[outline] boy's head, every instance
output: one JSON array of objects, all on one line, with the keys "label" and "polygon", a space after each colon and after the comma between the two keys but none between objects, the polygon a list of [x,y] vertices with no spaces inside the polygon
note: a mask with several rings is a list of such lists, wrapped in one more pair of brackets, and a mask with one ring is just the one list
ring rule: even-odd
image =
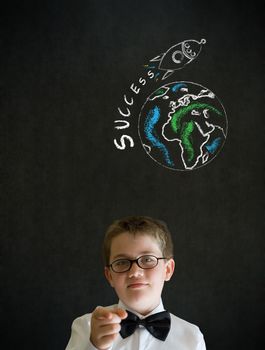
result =
[{"label": "boy's head", "polygon": [[146,216],[134,216],[116,220],[111,224],[106,233],[103,245],[104,258],[105,262],[105,275],[111,285],[115,290],[120,300],[129,308],[142,314],[147,314],[153,310],[159,303],[164,283],[170,279],[174,271],[173,246],[170,233],[165,223]]},{"label": "boy's head", "polygon": [[160,248],[161,252],[165,257],[169,258],[173,258],[173,245],[171,235],[168,229],[166,224],[162,221],[146,216],[129,216],[118,220],[115,220],[108,228],[105,235],[103,243],[103,256],[105,265],[108,265],[110,262],[110,257],[112,240],[119,235],[126,232],[127,233],[135,236],[138,235],[146,235],[154,238]]}]

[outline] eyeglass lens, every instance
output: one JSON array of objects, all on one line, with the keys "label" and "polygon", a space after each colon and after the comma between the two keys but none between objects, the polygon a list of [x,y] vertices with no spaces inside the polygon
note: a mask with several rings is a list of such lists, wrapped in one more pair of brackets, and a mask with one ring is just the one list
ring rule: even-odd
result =
[{"label": "eyeglass lens", "polygon": [[142,256],[137,259],[133,260],[125,259],[119,259],[115,261],[111,264],[113,271],[118,272],[124,272],[129,270],[134,261],[135,262],[136,262],[139,267],[144,269],[148,269],[153,268],[157,265],[158,261],[158,258],[155,257],[150,255],[144,255],[146,256]]}]

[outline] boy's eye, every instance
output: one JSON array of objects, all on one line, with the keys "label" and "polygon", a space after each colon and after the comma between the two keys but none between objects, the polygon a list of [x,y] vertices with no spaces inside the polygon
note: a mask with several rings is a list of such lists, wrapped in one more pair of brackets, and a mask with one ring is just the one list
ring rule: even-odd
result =
[{"label": "boy's eye", "polygon": [[129,262],[128,260],[119,260],[115,262],[114,265],[118,267],[126,266],[130,263]]},{"label": "boy's eye", "polygon": [[156,258],[152,256],[144,256],[140,259],[140,263],[146,265],[154,265],[152,264],[156,263]]},{"label": "boy's eye", "polygon": [[149,262],[153,260],[152,258],[147,256],[146,258],[145,256],[142,260],[145,262]]}]

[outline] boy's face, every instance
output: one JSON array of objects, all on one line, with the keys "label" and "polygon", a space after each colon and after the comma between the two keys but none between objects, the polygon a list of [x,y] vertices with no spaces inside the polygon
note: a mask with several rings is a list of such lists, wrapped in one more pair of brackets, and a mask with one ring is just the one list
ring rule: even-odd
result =
[{"label": "boy's face", "polygon": [[[120,300],[126,305],[138,313],[145,315],[152,311],[159,304],[164,283],[166,281],[170,280],[174,270],[174,259],[164,260],[158,260],[158,265],[152,269],[142,269],[135,263],[133,263],[129,271],[121,273],[114,273],[111,268],[105,267],[105,275],[111,285],[115,290]],[[112,240],[110,256],[110,263],[120,258],[136,259],[143,255],[152,255],[158,258],[163,257],[162,253],[158,244],[154,238],[148,235],[134,235],[126,233],[122,233]]]}]

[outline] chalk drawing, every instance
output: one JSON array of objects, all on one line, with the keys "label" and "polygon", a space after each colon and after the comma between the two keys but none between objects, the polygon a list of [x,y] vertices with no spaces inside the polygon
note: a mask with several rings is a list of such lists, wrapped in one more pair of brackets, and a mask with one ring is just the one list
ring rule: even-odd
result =
[{"label": "chalk drawing", "polygon": [[175,170],[192,170],[207,164],[216,156],[222,147],[225,141],[227,133],[227,119],[225,110],[221,102],[213,92],[198,84],[191,82],[181,81],[183,82],[173,82],[160,87],[147,98],[141,110],[138,123],[138,131],[143,146],[148,155],[162,166]]},{"label": "chalk drawing", "polygon": [[[115,121],[115,130],[126,130],[126,134],[121,135],[119,139],[114,138],[114,143],[117,149],[122,150],[135,147],[133,136],[128,135],[131,125],[129,120],[133,117],[133,108],[136,100],[142,99],[142,106],[140,112],[138,110],[138,135],[144,150],[155,162],[164,167],[172,170],[189,171],[199,168],[207,164],[215,158],[222,148],[226,140],[228,129],[228,124],[226,112],[222,103],[215,93],[209,89],[197,83],[189,81],[173,81],[166,83],[164,82],[176,72],[195,60],[199,55],[206,40],[202,38],[200,41],[189,39],[172,46],[163,53],[152,58],[145,67],[146,74],[130,85],[130,95],[122,95],[126,106],[118,107],[119,119]],[[155,90],[150,93],[147,88],[151,85]],[[144,97],[144,91],[146,96],[149,92],[148,98]]]},{"label": "chalk drawing", "polygon": [[162,77],[162,81],[167,78],[177,70],[182,69],[186,65],[192,62],[196,58],[197,58],[202,49],[202,45],[206,43],[206,39],[203,39],[199,42],[195,40],[186,40],[171,47],[164,53],[161,54],[150,60],[150,67],[155,68],[151,63],[158,63],[157,69],[165,72]]}]

